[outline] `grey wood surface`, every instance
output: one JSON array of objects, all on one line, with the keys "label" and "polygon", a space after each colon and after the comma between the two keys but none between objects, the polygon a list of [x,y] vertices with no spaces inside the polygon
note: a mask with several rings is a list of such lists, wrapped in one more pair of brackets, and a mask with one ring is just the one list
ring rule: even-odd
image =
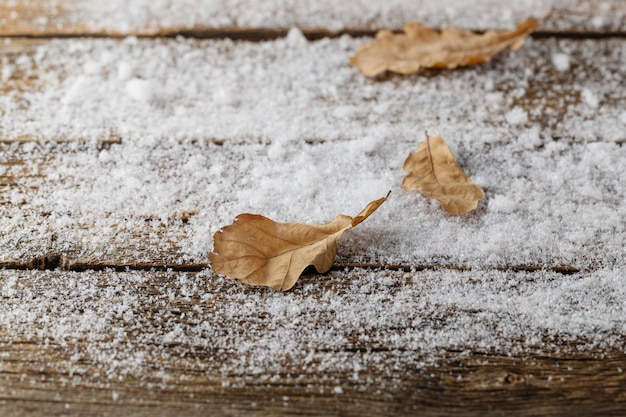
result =
[{"label": "grey wood surface", "polygon": [[[619,262],[618,248],[599,242],[591,254],[610,254],[585,267],[570,263],[544,264],[534,258],[520,265],[483,264],[479,270],[459,262],[389,264],[373,259],[353,260],[357,247],[347,250],[329,275],[307,274],[287,300],[312,302],[317,307],[299,312],[299,320],[269,310],[268,300],[280,304],[279,296],[268,290],[246,287],[212,274],[205,260],[188,261],[178,244],[189,237],[188,224],[174,212],[168,222],[157,222],[140,214],[120,226],[132,237],[90,240],[89,224],[76,225],[71,239],[59,241],[44,209],[30,209],[29,202],[73,181],[54,173],[65,164],[79,164],[88,152],[121,144],[124,138],[113,136],[76,146],[58,138],[23,137],[0,140],[0,214],[19,213],[40,226],[24,233],[15,219],[15,228],[1,231],[4,245],[0,250],[0,414],[8,416],[39,416],[300,415],[375,416],[385,415],[552,416],[623,415],[626,409],[626,337],[615,329],[604,344],[568,337],[508,338],[506,346],[482,346],[479,340],[454,348],[414,343],[420,330],[436,331],[455,319],[473,318],[486,311],[450,307],[445,317],[425,316],[419,326],[378,323],[363,334],[331,327],[338,306],[327,303],[328,297],[360,307],[354,288],[370,278],[389,278],[392,284],[376,284],[386,297],[376,305],[385,308],[397,294],[436,274],[470,280],[484,274],[504,274],[512,280],[534,279],[543,282],[594,277]],[[573,84],[614,82],[624,70],[624,43],[626,2],[619,1],[580,0],[576,5],[553,11],[534,38],[538,50],[550,52],[549,45],[567,38],[577,65],[575,71],[563,73],[531,63],[528,70],[545,75],[507,105],[530,109],[550,91],[545,111],[532,119],[557,142],[563,138],[560,123],[566,115],[565,106],[580,103],[580,93],[567,87]],[[35,54],[36,46],[60,36],[121,36],[80,23],[66,24],[67,3],[55,8],[52,16],[48,0],[1,2],[0,16],[18,13],[21,19],[4,19],[0,35],[15,37],[10,43],[0,43],[0,58],[10,64],[23,55]],[[218,28],[202,26],[147,28],[135,35],[218,37],[269,39],[287,34],[287,27]],[[0,86],[0,94],[18,93],[25,89],[46,87],[41,76],[16,70]],[[603,106],[616,113],[624,106],[624,94],[617,87],[614,94],[604,98]],[[590,139],[569,135],[566,153],[579,155]],[[213,140],[213,152],[225,154],[247,144],[220,145],[234,141],[227,137]],[[303,28],[305,34],[314,39],[335,34],[335,29]],[[595,59],[577,59],[577,45],[593,45]],[[314,325],[338,338],[333,343],[310,335]],[[375,32],[376,22],[368,27],[347,27],[342,32],[361,35]],[[515,85],[498,85],[496,90],[508,93]],[[412,332],[413,339],[396,338],[401,332]],[[590,22],[595,15],[604,19],[599,27]],[[311,140],[314,145],[325,146],[325,138]],[[280,342],[291,347],[282,352]],[[624,141],[613,141],[621,149]]]},{"label": "grey wood surface", "polygon": [[[333,306],[324,302],[331,292],[349,306],[360,294],[349,295],[351,286],[369,272],[358,269],[327,277],[314,275],[301,278],[310,289],[296,288],[293,298],[303,292],[319,302],[317,308],[301,311],[291,341],[281,339],[280,332],[290,327],[294,318],[269,312],[256,316],[263,308],[269,291],[240,285],[202,273],[21,271],[9,294],[6,287],[16,271],[0,271],[0,285],[3,289],[0,384],[0,409],[3,415],[207,415],[428,415],[544,415],[553,416],[620,415],[626,404],[626,356],[620,348],[601,347],[579,350],[576,340],[550,340],[518,351],[521,340],[508,347],[440,349],[434,354],[405,344],[384,345],[399,331],[417,332],[445,324],[440,316],[423,317],[420,325],[402,330],[382,324],[368,330],[369,342],[358,341],[363,336],[337,330],[334,337],[346,339],[339,346],[320,339],[306,340],[310,326],[332,328]],[[269,340],[300,344],[309,358],[285,356],[276,350],[274,357],[255,357]],[[420,273],[397,273],[392,276],[398,292],[420,278]],[[230,306],[245,302],[253,316]],[[83,327],[84,315],[92,315],[92,329]],[[461,279],[470,279],[481,272],[462,272]],[[451,310],[450,318],[475,313]],[[13,326],[5,326],[11,311],[20,313],[11,319]],[[30,322],[25,310],[41,318]],[[250,353],[244,353],[240,346],[250,344]],[[59,294],[49,306],[51,291]],[[352,362],[366,364],[354,369]],[[207,292],[216,297],[201,299]],[[122,316],[114,313],[126,308]]]}]

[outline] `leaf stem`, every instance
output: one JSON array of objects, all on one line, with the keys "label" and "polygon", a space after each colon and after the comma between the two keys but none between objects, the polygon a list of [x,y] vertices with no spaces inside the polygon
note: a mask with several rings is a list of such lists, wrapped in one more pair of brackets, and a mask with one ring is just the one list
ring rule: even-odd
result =
[{"label": "leaf stem", "polygon": [[435,172],[435,169],[433,161],[432,156],[430,145],[430,136],[425,132],[426,133],[426,137],[427,153],[432,174],[438,184],[441,185],[439,181]]}]

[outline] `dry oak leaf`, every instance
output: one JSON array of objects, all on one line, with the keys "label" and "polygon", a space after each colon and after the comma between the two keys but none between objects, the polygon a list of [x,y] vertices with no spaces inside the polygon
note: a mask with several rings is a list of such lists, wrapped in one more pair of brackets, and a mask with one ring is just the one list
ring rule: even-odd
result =
[{"label": "dry oak leaf", "polygon": [[493,56],[507,48],[515,51],[521,47],[525,39],[534,29],[538,23],[538,19],[529,19],[519,22],[515,30],[507,31],[488,31],[482,34],[478,34],[454,27],[447,27],[438,32],[417,22],[409,22],[404,25],[404,33],[394,34],[388,30],[380,30],[376,35],[376,39],[373,43],[360,46],[357,50],[357,54],[350,59],[350,63],[361,70],[367,76],[373,77],[387,70],[402,74],[413,74],[423,67],[432,68],[453,68],[477,64],[489,61]]},{"label": "dry oak leaf", "polygon": [[428,135],[426,141],[420,144],[415,152],[409,154],[402,167],[410,173],[403,179],[402,186],[407,191],[418,190],[426,196],[436,199],[449,214],[456,215],[462,215],[476,209],[479,200],[484,199],[484,192],[478,185],[474,184],[457,163],[448,146],[442,138],[436,135]]},{"label": "dry oak leaf", "polygon": [[312,265],[321,273],[327,272],[333,264],[337,251],[337,241],[345,231],[359,224],[373,213],[388,197],[370,202],[355,218],[340,214],[330,223],[314,225],[275,222],[263,216],[247,213],[238,215],[234,223],[215,233],[214,238],[214,253],[209,254],[210,264],[215,272],[239,280],[250,285],[267,286],[277,290],[285,291],[292,288],[306,267]]}]

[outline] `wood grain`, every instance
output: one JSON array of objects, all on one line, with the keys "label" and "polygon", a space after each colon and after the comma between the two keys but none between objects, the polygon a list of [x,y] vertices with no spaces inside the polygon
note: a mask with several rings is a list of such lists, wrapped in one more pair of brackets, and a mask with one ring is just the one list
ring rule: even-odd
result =
[{"label": "wood grain", "polygon": [[[408,415],[443,416],[458,414],[469,416],[571,416],[575,417],[600,416],[620,416],[626,404],[624,386],[626,379],[618,369],[624,369],[626,358],[620,353],[608,353],[603,360],[583,355],[535,359],[499,357],[490,355],[472,354],[428,370],[405,374],[398,389],[363,393],[359,386],[343,386],[341,395],[332,393],[335,386],[313,376],[297,379],[280,375],[280,384],[268,384],[243,376],[232,381],[245,380],[246,387],[222,387],[223,379],[215,380],[194,376],[184,383],[168,388],[148,388],[129,380],[101,384],[97,382],[70,385],[60,389],[71,376],[66,373],[53,373],[44,368],[23,370],[21,375],[3,374],[0,378],[4,387],[13,387],[0,392],[0,411],[6,416],[65,416],[69,415],[96,416],[112,415],[149,416],[187,415],[191,416],[216,415],[288,416],[299,415],[356,416],[404,416]],[[23,355],[18,354],[18,361],[23,362]],[[365,373],[363,377],[378,377]],[[56,358],[47,356],[52,363]]]}]

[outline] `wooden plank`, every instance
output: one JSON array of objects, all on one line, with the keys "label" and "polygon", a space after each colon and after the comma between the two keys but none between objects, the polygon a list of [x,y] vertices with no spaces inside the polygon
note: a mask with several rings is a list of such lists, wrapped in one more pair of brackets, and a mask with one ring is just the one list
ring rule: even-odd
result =
[{"label": "wooden plank", "polygon": [[[453,298],[447,308],[426,303],[419,293],[439,303],[449,295],[451,282],[462,284],[469,293],[486,291],[489,281],[502,283],[502,299],[511,295],[509,282],[517,282],[521,303],[529,297],[545,297],[540,308],[552,303],[580,303],[573,311],[561,310],[562,318],[575,317],[578,307],[594,318],[606,303],[595,304],[562,292],[570,284],[577,286],[603,278],[580,275],[566,279],[554,273],[437,272],[433,274],[361,271],[304,277],[294,290],[285,294],[241,285],[206,274],[152,273],[0,271],[3,301],[0,307],[0,409],[3,415],[97,415],[121,413],[137,415],[195,415],[241,413],[256,415],[410,415],[514,415],[616,415],[625,406],[626,360],[623,334],[596,333],[591,340],[556,334],[547,326],[544,340],[531,340],[532,333],[541,334],[542,329],[528,330],[526,341],[504,331],[492,346],[490,338],[479,340],[481,326],[496,329],[512,322],[533,327],[512,309],[498,321],[489,321],[489,312],[499,311],[497,299],[468,311]],[[415,302],[412,312],[400,318],[397,306]],[[450,336],[433,349],[425,334],[435,338],[444,334]],[[387,318],[361,321],[369,316],[365,303],[371,312],[384,311]],[[468,331],[465,341],[453,337],[463,335],[463,325]],[[614,315],[615,327],[624,319]],[[363,330],[353,333],[360,322]]]},{"label": "wooden plank", "polygon": [[[311,185],[317,197],[303,200],[300,187],[273,194],[271,199],[250,203],[245,197],[247,191],[289,183],[303,168],[297,159],[278,170],[268,165],[265,155],[271,145],[214,145],[201,142],[172,144],[159,142],[143,151],[127,142],[101,150],[97,144],[76,144],[32,145],[0,144],[0,154],[12,158],[2,177],[0,210],[3,226],[0,260],[4,267],[78,270],[111,268],[200,270],[206,266],[214,232],[232,222],[238,212],[260,212],[280,221],[325,222],[339,213],[357,213],[361,205],[377,196],[372,189],[337,200],[323,182]],[[395,269],[428,268],[436,266],[465,269],[477,265],[489,268],[534,270],[548,268],[564,272],[599,268],[621,263],[624,240],[622,214],[624,172],[613,168],[626,162],[626,149],[611,143],[573,143],[562,140],[531,148],[517,144],[459,143],[464,164],[488,193],[478,212],[462,222],[443,216],[436,203],[401,190],[399,181],[380,179],[380,172],[363,169],[360,180],[355,182],[353,172],[325,166],[324,155],[345,151],[343,142],[292,145],[302,160],[316,161],[317,170],[335,170],[333,182],[354,189],[369,188],[393,189],[392,197],[374,217],[342,238],[337,263],[343,265],[384,265]],[[411,139],[359,159],[363,166],[388,166],[402,176],[401,166],[392,167],[416,146]],[[223,166],[219,173],[190,176],[185,169],[192,155],[203,155],[205,166]],[[126,158],[134,158],[145,151],[143,166],[127,174]],[[245,182],[250,171],[260,173],[259,181]],[[109,180],[127,175],[137,179],[127,183]],[[550,165],[554,181],[545,181],[545,167]],[[589,175],[598,179],[594,190],[588,189]],[[541,203],[547,194],[559,207]],[[461,243],[449,236],[472,236]],[[499,209],[498,201],[516,202]],[[419,231],[419,242],[406,230]],[[236,161],[248,160],[243,171]],[[592,220],[602,212],[602,223]],[[113,168],[110,161],[120,161]]]},{"label": "wooden plank", "polygon": [[[475,30],[484,30],[510,27],[517,20],[546,13],[548,5],[540,4],[541,8],[530,10],[505,4],[498,13],[492,13],[493,3],[479,4],[460,8],[458,2],[451,5],[444,2],[419,5],[409,1],[395,3],[393,7],[374,3],[366,5],[360,3],[355,7],[337,7],[333,4],[321,5],[317,2],[302,2],[295,8],[287,2],[275,2],[262,7],[249,4],[233,3],[216,8],[201,2],[186,7],[196,7],[188,11],[154,8],[138,4],[130,11],[125,3],[111,3],[104,5],[96,0],[66,3],[55,0],[17,0],[4,2],[0,6],[0,36],[34,36],[38,37],[75,36],[169,36],[222,37],[253,39],[270,39],[286,35],[288,28],[299,26],[311,39],[348,33],[356,35],[371,34],[382,27],[400,29],[406,20],[418,20],[430,25],[441,26],[456,24]],[[563,35],[582,34],[586,36],[613,34],[625,35],[626,7],[621,0],[577,0],[555,8],[539,30],[544,35]]]},{"label": "wooden plank", "polygon": [[[509,141],[528,134],[530,127],[536,127],[539,138],[572,138],[579,141],[601,140],[623,143],[626,100],[621,92],[621,82],[626,75],[622,62],[626,47],[624,39],[572,40],[543,39],[530,41],[518,52],[505,54],[486,65],[452,71],[425,71],[411,77],[385,76],[370,80],[348,65],[349,58],[364,40],[343,38],[316,42],[278,40],[262,44],[222,41],[149,40],[118,42],[106,40],[23,41],[0,48],[3,75],[7,80],[0,102],[4,115],[0,128],[1,140],[83,141],[87,139],[112,142],[115,138],[135,141],[143,138],[251,142],[270,142],[279,136],[284,140],[303,140],[313,143],[325,140],[353,140],[374,135],[403,136],[411,126],[417,131],[436,130],[442,135],[460,130],[496,129],[486,133]],[[134,95],[138,79],[152,87],[144,101]],[[124,67],[129,74],[120,77],[118,63]],[[187,92],[189,79],[198,87]],[[80,96],[79,91],[89,91],[88,99]],[[172,110],[172,105],[183,112],[183,117]],[[173,105],[169,100],[172,96],[179,97]],[[383,133],[382,120],[388,123]],[[272,121],[266,120],[271,109]],[[237,79],[236,88],[230,79]]]}]

